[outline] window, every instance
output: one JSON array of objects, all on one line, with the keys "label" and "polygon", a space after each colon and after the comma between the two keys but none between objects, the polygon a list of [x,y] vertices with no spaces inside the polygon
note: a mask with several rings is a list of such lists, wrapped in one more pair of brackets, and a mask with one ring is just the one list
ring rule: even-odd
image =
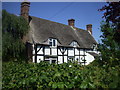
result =
[{"label": "window", "polygon": [[71,46],[76,47],[78,46],[77,42],[75,41],[74,40],[71,44]]},{"label": "window", "polygon": [[43,61],[50,63],[50,64],[55,63],[56,65],[57,61],[57,58],[55,58],[45,57],[45,60]]},{"label": "window", "polygon": [[73,46],[77,46],[77,42],[73,42]]},{"label": "window", "polygon": [[52,46],[52,39],[49,39],[49,45]]},{"label": "window", "polygon": [[49,39],[49,45],[52,46],[57,46],[57,40],[55,39]]},{"label": "window", "polygon": [[52,60],[52,63],[56,63],[56,60]]},{"label": "window", "polygon": [[68,57],[68,61],[70,62],[74,62],[74,57]]}]

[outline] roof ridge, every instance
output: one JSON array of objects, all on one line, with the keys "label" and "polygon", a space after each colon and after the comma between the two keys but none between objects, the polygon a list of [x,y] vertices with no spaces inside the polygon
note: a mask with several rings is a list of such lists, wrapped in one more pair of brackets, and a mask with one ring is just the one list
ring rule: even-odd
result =
[{"label": "roof ridge", "polygon": [[[61,23],[49,20],[38,17],[32,16],[30,17],[33,17],[44,20],[54,23],[60,24],[63,25],[70,27],[71,27],[71,26]],[[83,30],[86,31],[86,30],[76,27],[72,27],[79,30]]]}]

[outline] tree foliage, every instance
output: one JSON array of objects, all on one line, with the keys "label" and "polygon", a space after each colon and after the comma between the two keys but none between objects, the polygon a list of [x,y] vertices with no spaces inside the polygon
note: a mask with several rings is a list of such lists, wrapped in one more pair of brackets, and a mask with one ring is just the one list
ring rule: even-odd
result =
[{"label": "tree foliage", "polygon": [[103,34],[101,35],[102,39],[101,38],[102,42],[99,46],[99,50],[101,51],[102,57],[102,62],[103,60],[105,65],[105,63],[111,65],[116,65],[120,64],[120,55],[119,57],[120,53],[120,2],[109,2],[107,6],[106,4],[102,9],[99,10],[101,11],[105,11],[103,18],[104,17],[105,19],[106,20],[101,23],[101,30]]},{"label": "tree foliage", "polygon": [[99,49],[101,53],[102,57],[102,62],[103,60],[104,64],[115,65],[119,65],[120,63],[120,55],[119,57],[120,53],[120,47],[119,43],[117,43],[114,39],[114,33],[115,33],[114,29],[110,23],[109,24],[106,22],[102,22],[101,26],[101,30],[103,34],[102,36],[101,34],[102,40],[101,38],[102,43],[99,45]]},{"label": "tree foliage", "polygon": [[21,56],[25,50],[25,45],[22,41],[24,34],[25,36],[28,31],[28,29],[29,27],[27,22],[23,17],[14,15],[9,13],[4,10],[2,12],[2,28],[3,26],[2,31],[2,38],[3,36],[2,41],[2,45],[3,51],[2,49],[3,55],[3,60],[17,59],[21,57]]},{"label": "tree foliage", "polygon": [[106,18],[106,21],[110,22],[110,21],[114,23],[119,22],[120,22],[120,1],[118,2],[108,2],[108,5],[103,6],[102,9],[98,9],[101,11],[105,11],[104,16],[102,16]]},{"label": "tree foliage", "polygon": [[114,27],[114,40],[118,43],[120,43],[120,1],[118,2],[107,2],[109,3],[101,8],[103,9],[98,9],[101,11],[105,11],[103,16],[106,20],[107,23],[112,23],[113,28],[112,26],[113,29]]}]

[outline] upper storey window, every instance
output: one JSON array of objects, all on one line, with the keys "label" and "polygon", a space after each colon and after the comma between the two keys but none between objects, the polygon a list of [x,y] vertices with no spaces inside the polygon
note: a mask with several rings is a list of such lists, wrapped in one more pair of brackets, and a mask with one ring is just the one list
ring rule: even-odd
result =
[{"label": "upper storey window", "polygon": [[74,47],[77,47],[78,45],[76,41],[73,41],[70,45]]},{"label": "upper storey window", "polygon": [[52,46],[57,46],[57,40],[55,39],[50,38],[49,41],[49,45]]}]

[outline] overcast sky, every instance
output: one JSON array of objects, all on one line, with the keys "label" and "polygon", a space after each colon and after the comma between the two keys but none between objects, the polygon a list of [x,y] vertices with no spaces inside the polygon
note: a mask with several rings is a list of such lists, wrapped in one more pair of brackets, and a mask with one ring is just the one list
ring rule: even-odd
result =
[{"label": "overcast sky", "polygon": [[[29,12],[31,16],[34,16],[49,20],[68,25],[68,19],[72,19],[71,18],[75,19],[75,26],[79,28],[87,30],[86,29],[86,25],[88,24],[92,24],[93,26],[93,36],[98,43],[98,40],[100,40],[100,37],[101,33],[99,27],[100,29],[100,23],[103,19],[102,20],[103,12],[100,12],[97,10],[101,8],[107,3],[103,2],[31,2],[30,8],[30,12]],[[17,14],[15,15],[20,15],[20,2],[5,2],[3,3],[2,4],[2,8],[7,10],[10,13]]]}]

